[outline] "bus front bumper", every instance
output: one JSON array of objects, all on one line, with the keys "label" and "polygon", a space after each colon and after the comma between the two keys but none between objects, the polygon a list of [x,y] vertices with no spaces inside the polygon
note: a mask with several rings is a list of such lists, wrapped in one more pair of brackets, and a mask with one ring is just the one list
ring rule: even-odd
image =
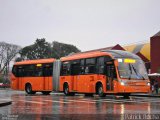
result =
[{"label": "bus front bumper", "polygon": [[150,86],[122,86],[122,85],[118,87],[120,88],[116,91],[119,93],[149,93],[150,91]]}]

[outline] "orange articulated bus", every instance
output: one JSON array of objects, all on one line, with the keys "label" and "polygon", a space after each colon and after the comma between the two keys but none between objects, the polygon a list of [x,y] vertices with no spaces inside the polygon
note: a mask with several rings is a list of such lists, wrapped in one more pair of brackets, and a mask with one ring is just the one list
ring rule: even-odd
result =
[{"label": "orange articulated bus", "polygon": [[146,69],[142,60],[136,55],[129,52],[117,50],[110,50],[106,51],[102,51],[86,53],[82,53],[69,56],[61,58],[61,69],[59,81],[59,90],[64,92],[64,94],[69,95],[74,95],[74,93],[82,93],[89,94],[91,95],[95,93],[99,95],[100,96],[104,96],[107,94],[119,94],[125,96],[131,95],[129,94],[132,93],[146,93],[150,92],[150,83],[147,74]]},{"label": "orange articulated bus", "polygon": [[37,92],[41,92],[44,94],[48,94],[52,91],[64,92],[65,95],[73,95],[76,93],[84,93],[88,95],[98,94],[100,96],[104,96],[107,94],[117,94],[125,96],[129,96],[131,92],[132,93],[146,93],[150,92],[150,84],[146,70],[143,61],[136,55],[126,51],[114,50],[110,50],[106,51],[102,51],[83,53],[78,53],[70,56],[64,57],[59,60],[51,59],[29,60],[28,61],[16,62],[13,67],[12,71],[11,84],[11,89],[21,90],[25,90],[29,94],[34,94]]},{"label": "orange articulated bus", "polygon": [[16,62],[13,67],[12,71],[11,80],[11,88],[17,90],[24,90],[29,94],[35,94],[37,92],[42,92],[44,94],[48,94],[53,90],[53,86],[52,81],[53,81],[52,77],[53,69],[53,64],[55,60],[56,59],[40,59],[38,60],[28,60],[20,62]]}]

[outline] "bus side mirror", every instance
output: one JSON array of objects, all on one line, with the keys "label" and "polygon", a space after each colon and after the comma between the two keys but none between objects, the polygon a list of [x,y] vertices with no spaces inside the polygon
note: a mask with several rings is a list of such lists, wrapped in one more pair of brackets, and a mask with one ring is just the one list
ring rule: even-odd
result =
[{"label": "bus side mirror", "polygon": [[115,66],[118,67],[118,60],[114,60]]}]

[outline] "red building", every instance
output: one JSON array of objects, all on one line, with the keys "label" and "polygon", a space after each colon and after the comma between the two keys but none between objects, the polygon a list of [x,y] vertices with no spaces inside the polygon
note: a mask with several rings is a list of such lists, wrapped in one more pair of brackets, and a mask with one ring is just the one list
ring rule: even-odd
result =
[{"label": "red building", "polygon": [[158,32],[158,33],[154,35],[154,36],[150,38],[151,52],[151,73],[160,73],[160,32]]}]

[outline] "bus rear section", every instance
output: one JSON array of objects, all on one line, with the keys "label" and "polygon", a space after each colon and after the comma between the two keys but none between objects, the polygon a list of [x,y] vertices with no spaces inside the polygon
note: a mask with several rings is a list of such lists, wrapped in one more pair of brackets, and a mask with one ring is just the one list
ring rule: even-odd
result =
[{"label": "bus rear section", "polygon": [[61,64],[61,71],[59,80],[59,90],[64,92],[64,94],[69,95],[73,95],[76,93],[83,93],[87,95],[97,94],[100,96],[104,96],[107,94],[117,94],[126,96],[132,93],[146,93],[150,92],[150,85],[146,70],[143,62],[138,56],[131,53],[124,51],[114,50],[111,50],[107,51],[103,51],[87,53],[81,53],[66,57],[61,58],[62,63]]},{"label": "bus rear section", "polygon": [[11,80],[11,88],[17,90],[24,90],[29,94],[35,94],[37,92],[42,92],[44,94],[49,94],[53,89],[53,76],[52,78],[53,72],[53,64],[55,60],[56,59],[40,59],[38,60],[28,60],[20,62],[16,62],[13,67],[12,71]]}]

